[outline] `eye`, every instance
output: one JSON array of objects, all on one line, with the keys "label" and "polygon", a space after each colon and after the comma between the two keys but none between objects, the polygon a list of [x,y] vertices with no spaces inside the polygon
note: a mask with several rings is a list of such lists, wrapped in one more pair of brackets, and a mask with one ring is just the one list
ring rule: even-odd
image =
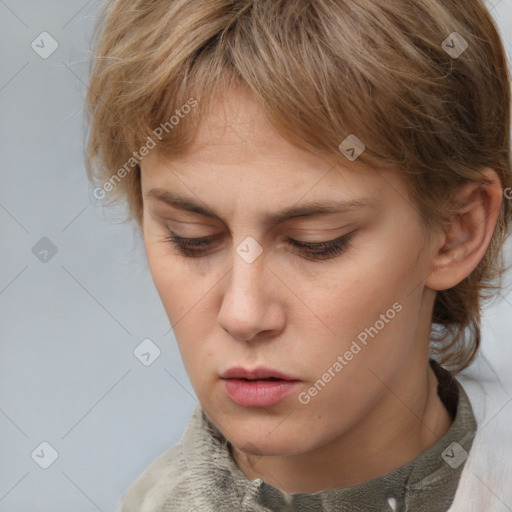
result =
[{"label": "eye", "polygon": [[165,242],[170,242],[183,256],[191,258],[199,258],[205,255],[206,250],[210,248],[214,241],[218,239],[218,237],[212,237],[192,238],[180,237],[170,230],[169,231],[169,235],[162,240]]},{"label": "eye", "polygon": [[[287,237],[286,241],[293,247],[298,248],[304,258],[313,261],[318,261],[332,258],[337,256],[347,250],[354,232],[352,232],[333,240],[313,243],[300,241]],[[170,230],[168,235],[162,241],[171,243],[183,256],[191,258],[200,258],[206,256],[208,251],[220,237],[212,237],[190,238],[180,237]]]},{"label": "eye", "polygon": [[303,254],[306,259],[314,260],[312,261],[330,259],[339,255],[348,249],[351,238],[354,232],[352,232],[333,240],[315,243],[299,241],[288,237],[287,240],[290,245],[299,249]]}]

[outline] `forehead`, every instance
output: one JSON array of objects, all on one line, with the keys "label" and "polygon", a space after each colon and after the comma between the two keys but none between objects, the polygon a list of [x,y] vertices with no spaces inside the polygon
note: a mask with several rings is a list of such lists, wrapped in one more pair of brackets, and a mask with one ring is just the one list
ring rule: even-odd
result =
[{"label": "forehead", "polygon": [[[217,166],[235,166],[248,168],[252,162],[258,162],[258,172],[264,174],[267,169],[275,175],[275,168],[293,168],[296,175],[300,175],[302,170],[317,169],[318,174],[324,172],[336,165],[339,169],[343,168],[344,173],[355,172],[359,175],[373,174],[374,170],[354,162],[350,162],[334,149],[331,155],[312,152],[296,145],[285,138],[269,120],[264,110],[247,87],[233,85],[224,96],[209,102],[207,114],[203,116],[195,132],[193,140],[184,152],[178,156],[161,153],[158,148],[144,158],[146,169],[156,168],[156,161],[165,162],[176,170],[186,168],[190,170],[199,165],[203,173],[207,167],[210,171]],[[182,122],[187,123],[186,117]]]},{"label": "forehead", "polygon": [[[393,177],[385,178],[381,172],[350,161],[340,154],[332,157],[313,153],[295,145],[283,137],[268,119],[263,109],[246,88],[233,88],[222,100],[212,103],[208,114],[198,126],[195,138],[184,154],[168,158],[154,150],[145,158],[141,166],[146,197],[150,189],[158,188],[160,197],[165,196],[165,190],[173,191],[175,205],[185,197],[189,202],[202,202],[206,205],[225,204],[230,199],[240,206],[258,204],[258,211],[275,212],[272,221],[282,214],[281,206],[298,206],[314,203],[318,206],[322,203],[368,203],[370,199],[384,200],[386,193],[383,186]],[[177,201],[176,195],[182,196]]]},{"label": "forehead", "polygon": [[[296,157],[300,148],[292,147],[269,121],[262,107],[246,87],[232,87],[227,94],[210,105],[208,114],[203,119],[198,128],[193,142],[186,153],[189,157],[197,160],[214,158],[215,162],[223,165],[238,164],[257,159],[263,159],[269,155],[276,159],[280,155],[289,160]],[[308,159],[311,155],[306,151],[302,150],[301,157]]]}]

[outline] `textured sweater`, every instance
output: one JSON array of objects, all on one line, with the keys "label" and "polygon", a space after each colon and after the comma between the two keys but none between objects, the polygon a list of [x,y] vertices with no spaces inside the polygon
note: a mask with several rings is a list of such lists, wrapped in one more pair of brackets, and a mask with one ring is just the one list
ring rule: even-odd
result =
[{"label": "textured sweater", "polygon": [[476,432],[477,424],[469,398],[458,380],[431,359],[431,365],[438,379],[438,394],[453,418],[452,425],[443,437],[412,461],[382,476],[360,484],[308,494],[302,493],[286,494],[259,478],[249,481],[234,462],[230,444],[213,424],[199,404],[195,410],[180,441],[160,455],[138,478],[123,497],[119,512],[276,512],[285,511],[312,512],[406,511],[417,512],[443,512],[450,509]]}]

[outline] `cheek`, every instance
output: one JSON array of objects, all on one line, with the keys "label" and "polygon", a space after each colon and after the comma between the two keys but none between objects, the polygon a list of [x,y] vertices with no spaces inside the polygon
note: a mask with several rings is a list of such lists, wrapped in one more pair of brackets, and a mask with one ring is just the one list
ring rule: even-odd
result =
[{"label": "cheek", "polygon": [[200,280],[191,278],[190,263],[186,264],[184,259],[176,255],[172,250],[170,243],[162,241],[164,237],[149,236],[146,231],[144,242],[148,262],[153,281],[172,325],[178,322],[193,306],[194,302],[198,302],[194,296],[202,290],[195,290]]},{"label": "cheek", "polygon": [[352,336],[368,325],[372,324],[396,302],[401,302],[404,297],[402,283],[406,272],[399,258],[391,258],[387,262],[383,257],[379,262],[372,251],[369,256],[363,255],[355,260],[340,264],[337,270],[330,272],[321,279],[312,281],[299,280],[298,285],[300,289],[298,294],[326,326],[326,333],[330,329],[336,334],[345,336]]},{"label": "cheek", "polygon": [[207,280],[200,278],[191,263],[173,254],[168,245],[163,242],[145,239],[146,253],[150,269],[154,283],[173,330],[184,364],[192,382],[197,380],[198,369],[204,368],[205,362],[213,360],[213,355],[206,345],[208,339],[212,329],[211,318],[206,318],[205,311],[209,311],[212,306],[209,302],[212,296],[212,287]]},{"label": "cheek", "polygon": [[208,264],[209,259],[185,257],[181,254],[172,242],[168,240],[170,233],[168,228],[159,222],[148,220],[144,226],[144,242],[146,254],[152,275],[157,286],[171,286],[176,293],[188,292],[194,292],[198,284],[207,279],[213,280],[216,273],[215,268]]},{"label": "cheek", "polygon": [[[359,250],[357,256],[341,263],[337,269],[319,280],[299,281],[301,288],[299,296],[304,297],[310,309],[312,322],[309,326],[309,340],[322,338],[322,351],[315,350],[316,344],[303,347],[315,362],[316,372],[322,373],[332,366],[338,356],[347,353],[348,366],[373,365],[384,358],[388,361],[404,358],[413,344],[415,323],[422,298],[418,294],[410,293],[422,272],[415,264],[416,253],[409,247],[398,246],[383,252],[376,258],[376,250]],[[304,319],[298,321],[304,326]]]}]

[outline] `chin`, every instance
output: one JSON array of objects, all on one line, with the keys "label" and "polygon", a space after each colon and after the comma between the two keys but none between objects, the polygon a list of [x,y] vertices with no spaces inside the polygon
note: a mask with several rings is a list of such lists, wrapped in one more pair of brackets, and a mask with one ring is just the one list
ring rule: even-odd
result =
[{"label": "chin", "polygon": [[[282,456],[295,454],[304,452],[308,444],[312,444],[310,433],[298,424],[294,413],[290,414],[290,410],[285,411],[251,408],[245,408],[224,404],[219,407],[217,403],[216,406],[204,408],[210,419],[227,440],[239,450],[249,455]],[[214,411],[210,415],[207,411]]]},{"label": "chin", "polygon": [[253,429],[250,433],[242,432],[237,432],[231,428],[231,435],[228,439],[232,445],[242,452],[248,455],[263,456],[287,456],[296,455],[305,451],[307,440],[303,440],[298,436],[284,430],[278,433],[274,432],[268,435],[268,431],[258,433]]}]

